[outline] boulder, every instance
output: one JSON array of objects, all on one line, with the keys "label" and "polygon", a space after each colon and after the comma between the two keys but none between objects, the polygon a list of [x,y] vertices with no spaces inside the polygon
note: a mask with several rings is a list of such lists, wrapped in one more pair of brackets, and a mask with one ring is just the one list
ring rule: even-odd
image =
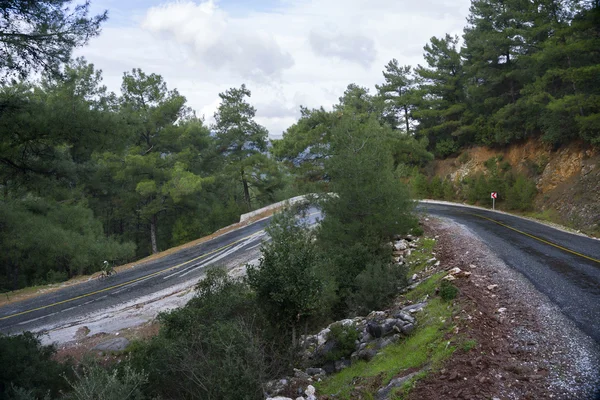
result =
[{"label": "boulder", "polygon": [[407,336],[411,334],[414,329],[414,324],[409,323],[405,325],[401,328],[402,333]]},{"label": "boulder", "polygon": [[321,346],[327,341],[328,337],[329,334],[331,330],[328,328],[324,329],[317,335],[317,345],[320,346]]},{"label": "boulder", "polygon": [[373,321],[369,321],[367,324],[367,332],[374,338],[378,338],[382,337],[383,329],[382,331],[382,326],[377,323]]},{"label": "boulder", "polygon": [[379,347],[380,349],[388,346],[395,343],[400,339],[400,335],[398,334],[396,334],[392,336],[385,339],[380,342]]},{"label": "boulder", "polygon": [[343,359],[335,362],[335,372],[338,372],[350,366],[352,361]]},{"label": "boulder", "polygon": [[326,375],[326,372],[321,368],[307,368],[305,372],[306,372],[306,374],[312,377],[318,376],[322,376]]},{"label": "boulder", "polygon": [[402,251],[408,249],[408,243],[404,240],[399,240],[395,242],[394,243],[394,249],[397,251]]},{"label": "boulder", "polygon": [[366,348],[356,353],[356,359],[367,361],[369,361],[373,359],[377,353],[377,350],[376,350],[372,348]]},{"label": "boulder", "polygon": [[393,315],[395,319],[400,319],[408,323],[414,324],[415,322],[415,318],[405,312],[399,311]]},{"label": "boulder", "polygon": [[382,388],[378,390],[376,397],[377,400],[385,400],[389,399],[392,389],[402,386],[404,383],[416,375],[419,372],[415,372],[405,376],[392,379],[389,384]]},{"label": "boulder", "polygon": [[306,400],[317,400],[316,395],[316,391],[314,387],[315,386],[309,385],[308,386],[305,392],[306,396]]},{"label": "boulder", "polygon": [[105,351],[121,351],[126,349],[129,344],[129,340],[125,338],[121,337],[119,338],[113,338],[102,342],[96,345],[92,350]]},{"label": "boulder", "polygon": [[289,383],[288,379],[283,379],[273,380],[266,383],[265,386],[265,391],[267,395],[272,396],[277,396],[285,390],[289,384]]},{"label": "boulder", "polygon": [[294,368],[294,377],[298,379],[304,380],[308,380],[310,377],[310,375],[303,371]]},{"label": "boulder", "polygon": [[419,303],[415,304],[405,307],[401,310],[401,312],[408,313],[415,313],[423,310],[423,309],[427,304],[427,302],[421,302],[423,303]]}]

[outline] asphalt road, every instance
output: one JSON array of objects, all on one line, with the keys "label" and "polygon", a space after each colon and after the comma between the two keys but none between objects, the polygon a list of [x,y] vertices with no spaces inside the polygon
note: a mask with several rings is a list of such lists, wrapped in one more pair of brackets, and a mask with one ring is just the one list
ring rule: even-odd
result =
[{"label": "asphalt road", "polygon": [[[600,343],[600,241],[572,234],[521,218],[478,209],[447,205],[421,204],[419,209],[432,215],[449,218],[466,226],[479,236],[506,264],[525,275],[540,291],[544,293],[587,334]],[[172,286],[198,280],[207,266],[226,262],[242,252],[258,246],[264,238],[264,227],[269,223],[269,219],[265,219],[196,246],[139,266],[103,280],[96,279],[0,308],[0,332],[9,334],[30,330],[34,331],[55,321],[66,321],[80,319],[88,313],[131,301]]]},{"label": "asphalt road", "polygon": [[258,246],[264,236],[264,229],[270,219],[265,219],[198,245],[119,273],[104,279],[96,279],[23,301],[5,306],[0,308],[0,332],[10,334],[28,330],[35,331],[56,321],[76,320],[89,313],[143,297],[157,291],[190,281],[196,282],[207,266],[225,264],[239,252]]},{"label": "asphalt road", "polygon": [[560,230],[522,218],[495,212],[458,206],[421,203],[418,208],[431,215],[448,218],[466,226],[477,235],[509,266],[526,276],[538,290],[546,295],[585,333],[600,344],[600,241]]}]

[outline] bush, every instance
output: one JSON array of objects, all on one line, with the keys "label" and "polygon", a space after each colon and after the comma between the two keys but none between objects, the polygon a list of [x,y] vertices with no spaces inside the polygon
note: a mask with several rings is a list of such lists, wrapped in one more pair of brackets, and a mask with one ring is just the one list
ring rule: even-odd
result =
[{"label": "bush", "polygon": [[445,301],[450,301],[456,298],[458,294],[459,291],[457,287],[447,280],[442,280],[439,290],[440,297]]},{"label": "bush", "polygon": [[444,139],[436,143],[435,150],[435,155],[441,158],[445,158],[455,153],[459,150],[459,144],[452,139]]},{"label": "bush", "polygon": [[296,346],[297,337],[296,332],[298,324],[303,324],[312,316],[322,311],[322,296],[324,288],[324,283],[316,273],[316,269],[320,262],[320,258],[313,240],[315,235],[305,224],[296,218],[295,210],[291,209],[275,216],[267,230],[272,240],[261,247],[261,257],[257,266],[247,265],[247,281],[249,285],[256,293],[259,306],[265,311],[271,325],[283,327],[283,331],[291,332],[291,340],[292,346]]},{"label": "bush", "polygon": [[506,201],[508,209],[525,211],[533,209],[533,201],[538,191],[534,182],[519,174],[514,182],[514,184],[507,190]]},{"label": "bush", "polygon": [[142,388],[147,382],[147,375],[142,372],[138,372],[126,365],[120,372],[117,368],[110,371],[98,365],[92,364],[88,364],[83,367],[82,374],[76,371],[75,374],[77,379],[73,381],[68,381],[73,391],[66,396],[65,399],[80,400],[141,400],[145,398],[142,392]]},{"label": "bush", "polygon": [[326,361],[333,361],[350,356],[356,350],[356,342],[360,336],[354,324],[345,325],[339,322],[330,326],[330,331],[327,338],[329,340],[333,340],[335,344],[334,348],[326,355]]},{"label": "bush", "polygon": [[42,345],[38,337],[30,332],[25,332],[24,334],[12,336],[5,336],[0,334],[0,388],[0,398],[24,398],[28,393],[32,398],[57,397],[60,391],[69,388],[62,375],[70,373],[70,366],[54,361],[55,347]]},{"label": "bush", "polygon": [[385,308],[393,298],[408,282],[406,277],[407,271],[406,267],[399,266],[384,262],[369,262],[366,267],[356,278],[356,288],[350,296],[348,300],[349,308],[354,314],[365,314],[371,311]]},{"label": "bush", "polygon": [[209,270],[206,278],[199,283],[197,296],[182,308],[160,315],[161,329],[158,335],[146,343],[138,343],[131,355],[131,364],[138,371],[148,371],[148,382],[146,393],[149,397],[200,399],[263,399],[262,383],[282,373],[286,358],[275,351],[281,348],[268,324],[262,317],[253,295],[246,284],[232,279],[221,269]]}]

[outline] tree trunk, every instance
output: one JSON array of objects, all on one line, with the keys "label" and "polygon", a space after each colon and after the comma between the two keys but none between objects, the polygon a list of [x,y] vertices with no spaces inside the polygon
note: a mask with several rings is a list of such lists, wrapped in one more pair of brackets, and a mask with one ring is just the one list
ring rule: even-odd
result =
[{"label": "tree trunk", "polygon": [[410,132],[409,117],[408,108],[406,104],[404,106],[405,115],[406,129],[407,136]]},{"label": "tree trunk", "polygon": [[13,282],[12,281],[13,290],[17,290],[19,285],[18,286],[19,280],[19,267],[16,265],[11,263],[12,274]]},{"label": "tree trunk", "polygon": [[297,344],[296,339],[296,324],[292,324],[292,349],[295,349]]},{"label": "tree trunk", "polygon": [[243,185],[245,202],[249,211],[251,208],[251,203],[249,191],[248,183],[245,177],[245,173],[243,168],[241,168],[241,176]]},{"label": "tree trunk", "polygon": [[152,250],[153,255],[154,254],[158,253],[156,234],[157,216],[153,215],[151,219],[150,228]]}]

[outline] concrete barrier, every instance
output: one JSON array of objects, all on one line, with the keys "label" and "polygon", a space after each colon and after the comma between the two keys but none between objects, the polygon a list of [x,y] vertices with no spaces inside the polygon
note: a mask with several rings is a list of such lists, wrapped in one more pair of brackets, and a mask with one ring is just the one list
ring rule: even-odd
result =
[{"label": "concrete barrier", "polygon": [[240,217],[240,223],[246,222],[248,220],[267,211],[275,210],[283,207],[286,205],[293,205],[301,202],[305,200],[306,195],[301,195],[303,196],[298,196],[282,201],[267,206],[242,215]]}]

